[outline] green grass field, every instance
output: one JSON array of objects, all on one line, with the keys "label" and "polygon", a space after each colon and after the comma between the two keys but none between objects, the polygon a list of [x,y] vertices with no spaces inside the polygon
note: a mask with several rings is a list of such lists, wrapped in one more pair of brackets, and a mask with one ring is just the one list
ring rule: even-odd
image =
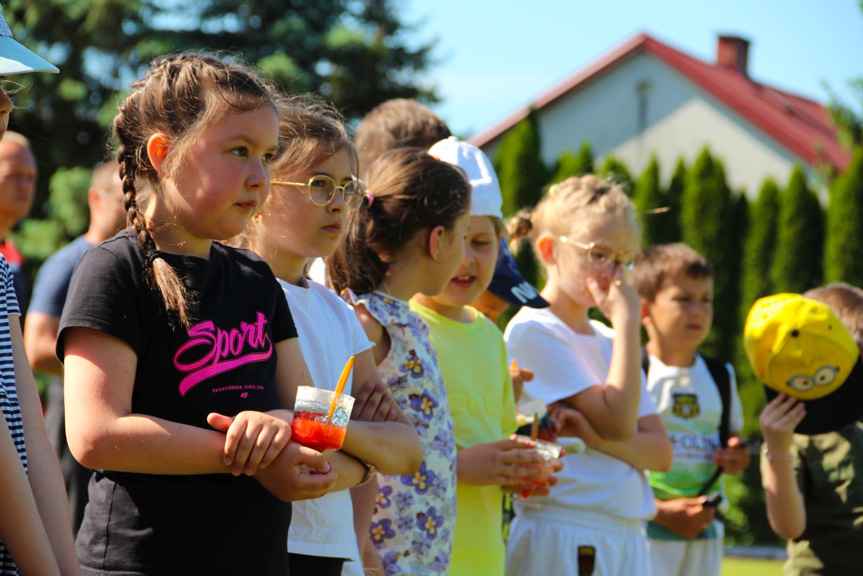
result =
[{"label": "green grass field", "polygon": [[722,568],[722,576],[781,576],[783,561],[764,560],[733,558],[724,558]]}]

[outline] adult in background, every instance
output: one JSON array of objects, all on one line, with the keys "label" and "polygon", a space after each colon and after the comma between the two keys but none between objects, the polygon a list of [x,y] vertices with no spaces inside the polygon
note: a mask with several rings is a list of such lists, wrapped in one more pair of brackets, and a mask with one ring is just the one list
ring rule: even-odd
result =
[{"label": "adult in background", "polygon": [[87,500],[87,487],[91,472],[79,464],[70,453],[66,442],[63,393],[62,366],[56,355],[56,336],[72,273],[79,260],[88,249],[113,236],[125,225],[126,217],[121,183],[117,163],[107,163],[97,167],[94,171],[87,198],[90,214],[90,224],[87,231],[48,259],[39,271],[34,285],[32,302],[24,326],[24,342],[31,368],[35,371],[52,376],[47,399],[46,425],[50,439],[58,455],[68,496],[73,533],[77,534]]},{"label": "adult in background", "polygon": [[23,267],[24,259],[8,235],[17,222],[27,216],[31,209],[34,197],[37,172],[36,162],[28,139],[21,134],[13,131],[7,131],[0,141],[0,252],[6,259],[14,276],[14,287],[20,310],[22,314],[26,313],[29,298],[24,280]]},{"label": "adult in background", "polygon": [[[45,430],[40,403],[35,383],[27,362],[21,330],[19,308],[13,284],[13,277],[6,259],[0,255],[0,378],[0,503],[0,574],[12,576],[35,574],[42,576],[81,576],[75,552],[60,468],[53,453]],[[14,40],[0,8],[0,78],[32,72],[58,72],[57,68]],[[1,82],[0,87],[0,139],[4,136],[13,106]]]}]

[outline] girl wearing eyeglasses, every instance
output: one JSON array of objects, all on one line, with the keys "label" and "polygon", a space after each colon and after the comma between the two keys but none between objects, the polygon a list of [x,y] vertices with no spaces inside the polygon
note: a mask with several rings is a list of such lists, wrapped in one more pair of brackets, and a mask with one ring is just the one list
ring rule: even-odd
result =
[{"label": "girl wearing eyeglasses", "polygon": [[[367,481],[375,468],[386,474],[413,474],[419,467],[423,455],[418,436],[399,409],[385,385],[379,379],[371,350],[372,346],[351,308],[330,290],[304,276],[307,260],[331,255],[337,247],[347,215],[368,201],[365,184],[356,178],[356,153],[338,113],[322,102],[309,96],[279,102],[281,157],[271,166],[271,193],[265,204],[246,229],[245,243],[269,262],[287,297],[300,338],[300,345],[316,387],[334,390],[341,370],[350,356],[355,356],[353,382],[349,379],[344,391],[357,397],[343,448],[370,465]],[[367,536],[375,492],[375,483],[356,488],[356,498],[366,504],[364,526],[355,532],[351,494],[345,489],[317,499],[294,503],[288,546],[291,573],[339,576],[346,560],[360,560],[357,533]]]},{"label": "girl wearing eyeglasses", "polygon": [[[640,365],[640,298],[625,276],[639,251],[640,234],[629,198],[616,187],[591,175],[570,178],[552,187],[531,215],[517,217],[517,233],[528,234],[548,280],[541,295],[551,303],[548,309],[522,308],[505,329],[508,357],[517,359],[519,365],[534,371],[534,380],[525,383],[524,393],[547,403],[562,427],[561,434],[582,437],[587,451],[563,456],[564,468],[547,497],[531,498],[530,505],[515,503],[516,517],[510,529],[507,554],[507,575],[543,574],[648,575],[650,565],[643,523],[655,514],[653,496],[643,470],[667,471],[671,464],[671,446],[650,395],[645,392]],[[611,322],[611,328],[589,318],[589,311],[596,306]]]}]

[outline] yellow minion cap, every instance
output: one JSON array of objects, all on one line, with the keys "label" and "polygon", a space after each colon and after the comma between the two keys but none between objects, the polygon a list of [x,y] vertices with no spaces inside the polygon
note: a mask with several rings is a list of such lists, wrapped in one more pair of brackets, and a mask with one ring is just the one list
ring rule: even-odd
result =
[{"label": "yellow minion cap", "polygon": [[847,329],[825,304],[794,294],[778,294],[757,300],[749,312],[744,330],[744,348],[756,375],[768,387],[804,400],[813,400],[830,394],[844,383],[861,353]]}]

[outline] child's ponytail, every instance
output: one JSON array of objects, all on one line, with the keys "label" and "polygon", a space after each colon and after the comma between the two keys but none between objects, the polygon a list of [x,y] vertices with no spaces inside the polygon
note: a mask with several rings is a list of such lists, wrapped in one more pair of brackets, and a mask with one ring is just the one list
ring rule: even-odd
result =
[{"label": "child's ponytail", "polygon": [[384,153],[371,167],[367,184],[371,193],[369,201],[349,215],[343,242],[327,263],[329,281],[337,292],[349,288],[358,295],[374,291],[384,280],[390,264],[418,231],[439,226],[450,228],[458,217],[469,210],[471,188],[463,172],[455,166],[438,160],[419,148],[401,148]]}]

